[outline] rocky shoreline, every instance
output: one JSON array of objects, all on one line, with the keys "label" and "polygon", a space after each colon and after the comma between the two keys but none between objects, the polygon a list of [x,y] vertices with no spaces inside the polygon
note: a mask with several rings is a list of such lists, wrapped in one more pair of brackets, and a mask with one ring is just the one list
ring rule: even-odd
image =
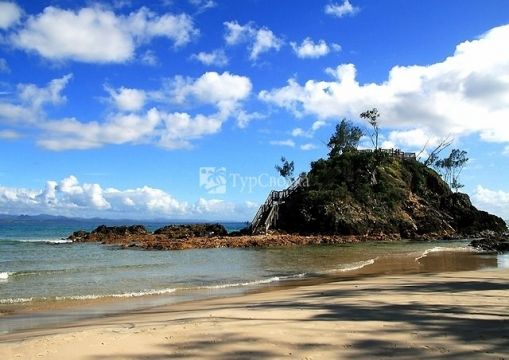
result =
[{"label": "rocky shoreline", "polygon": [[[114,226],[110,227],[102,225],[90,232],[81,230],[73,233],[67,239],[77,243],[91,242],[118,246],[124,248],[136,248],[150,250],[177,250],[207,248],[239,248],[262,247],[280,247],[304,245],[323,245],[356,243],[370,241],[396,241],[404,239],[397,233],[389,234],[353,235],[331,235],[317,234],[313,235],[289,234],[274,232],[261,235],[248,235],[241,231],[228,234],[225,228],[219,224],[195,224],[193,225],[171,225],[149,232],[143,225],[123,226]],[[497,237],[490,233],[481,233],[471,237],[477,239],[472,242],[473,246],[483,250],[494,251],[509,251],[509,243],[505,242],[503,237]],[[438,232],[425,234],[415,240],[429,241],[441,239],[458,239],[466,237],[447,232]]]}]

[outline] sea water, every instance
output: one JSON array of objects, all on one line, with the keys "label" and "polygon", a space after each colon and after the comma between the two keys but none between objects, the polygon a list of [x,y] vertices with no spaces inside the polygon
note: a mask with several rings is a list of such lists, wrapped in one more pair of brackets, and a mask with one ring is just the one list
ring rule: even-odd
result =
[{"label": "sea water", "polygon": [[[335,274],[343,274],[370,268],[383,272],[405,268],[434,270],[446,270],[509,266],[509,258],[502,256],[477,254],[468,244],[467,240],[457,241],[415,242],[407,241],[318,246],[301,246],[281,248],[236,248],[198,249],[175,251],[153,251],[121,248],[92,243],[71,243],[64,239],[72,232],[80,229],[91,230],[99,223],[64,222],[16,223],[0,225],[0,308],[5,314],[13,306],[29,306],[70,301],[105,299],[131,299],[158,296],[160,303],[168,303],[175,299],[189,299],[189,294],[222,295],[253,287],[308,277]],[[11,331],[17,327],[7,322],[4,314],[0,332]],[[225,227],[231,231],[241,229],[245,223],[224,223]],[[440,253],[447,254],[430,264],[425,261],[431,255]],[[163,226],[158,223],[146,223],[146,227],[151,230]],[[470,255],[469,266],[463,266],[467,260],[466,254]]]}]

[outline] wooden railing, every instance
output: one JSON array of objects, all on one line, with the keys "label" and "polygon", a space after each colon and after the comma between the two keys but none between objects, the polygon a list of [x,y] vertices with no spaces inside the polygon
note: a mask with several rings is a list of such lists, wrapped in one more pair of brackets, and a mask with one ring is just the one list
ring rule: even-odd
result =
[{"label": "wooden railing", "polygon": [[285,189],[280,191],[272,190],[269,194],[265,202],[260,207],[255,215],[251,224],[251,232],[254,233],[258,232],[262,225],[264,225],[264,231],[267,231],[269,228],[273,219],[270,218],[270,213],[273,208],[283,202],[292,193],[300,187],[303,183],[307,181],[307,175],[303,174],[305,175],[301,175],[296,179]]}]

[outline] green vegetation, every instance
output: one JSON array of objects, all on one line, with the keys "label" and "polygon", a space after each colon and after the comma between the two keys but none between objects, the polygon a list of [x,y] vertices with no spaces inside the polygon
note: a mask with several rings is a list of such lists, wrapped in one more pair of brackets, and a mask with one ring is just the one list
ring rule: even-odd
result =
[{"label": "green vegetation", "polygon": [[288,161],[283,155],[281,158],[281,165],[275,165],[275,168],[278,173],[289,182],[293,182],[294,180],[293,173],[294,175],[294,162],[292,161]]},{"label": "green vegetation", "polygon": [[[406,238],[421,238],[429,236],[448,237],[464,234],[475,234],[482,230],[504,231],[506,226],[503,220],[473,207],[467,195],[452,191],[447,182],[443,180],[437,172],[414,158],[401,157],[399,153],[386,152],[378,148],[378,111],[374,109],[360,115],[370,120],[373,130],[372,135],[374,150],[356,150],[362,134],[362,130],[344,119],[338,124],[328,144],[330,150],[329,157],[311,163],[311,169],[308,174],[308,185],[293,193],[280,207],[278,228],[289,232],[349,234],[356,235],[397,234]],[[456,191],[461,187],[458,178],[464,165],[468,160],[464,151],[454,149],[446,159],[435,159],[435,165],[443,171],[444,177]],[[293,174],[293,164],[282,158],[283,165],[275,168],[285,177],[291,168]]]}]

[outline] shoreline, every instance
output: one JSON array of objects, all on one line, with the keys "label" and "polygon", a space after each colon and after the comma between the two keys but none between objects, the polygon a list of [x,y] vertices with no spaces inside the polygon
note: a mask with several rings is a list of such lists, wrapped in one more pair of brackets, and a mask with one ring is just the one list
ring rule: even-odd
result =
[{"label": "shoreline", "polygon": [[40,301],[23,304],[5,305],[1,306],[4,334],[14,334],[39,328],[58,327],[102,317],[117,316],[127,313],[207,299],[227,298],[254,293],[271,291],[284,288],[325,284],[336,281],[353,280],[368,277],[377,277],[387,275],[401,275],[432,274],[450,271],[476,270],[499,267],[496,256],[466,250],[460,247],[455,251],[450,248],[437,247],[426,250],[422,253],[393,254],[373,259],[358,262],[349,266],[318,273],[299,274],[261,280],[253,283],[245,283],[179,288],[165,294],[121,298],[109,296],[93,298]]},{"label": "shoreline", "polygon": [[119,358],[209,357],[235,358],[291,356],[300,358],[408,356],[485,356],[497,358],[506,356],[509,348],[509,310],[506,305],[509,298],[509,269],[486,269],[473,271],[367,276],[332,281],[324,283],[272,288],[232,297],[198,300],[83,321],[75,324],[0,336],[0,358],[42,358],[53,359],[103,357],[113,353]]}]

